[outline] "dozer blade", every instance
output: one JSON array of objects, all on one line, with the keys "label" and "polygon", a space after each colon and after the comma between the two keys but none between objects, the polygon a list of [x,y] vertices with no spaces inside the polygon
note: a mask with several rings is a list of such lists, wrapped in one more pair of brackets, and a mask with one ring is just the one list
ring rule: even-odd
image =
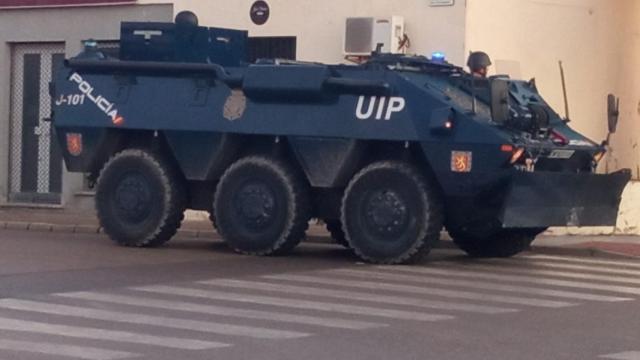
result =
[{"label": "dozer blade", "polygon": [[500,216],[504,228],[542,228],[552,226],[612,226],[616,224],[617,216],[622,193],[631,176],[630,171],[622,170],[608,175],[559,173],[551,172],[523,173],[514,176]]}]

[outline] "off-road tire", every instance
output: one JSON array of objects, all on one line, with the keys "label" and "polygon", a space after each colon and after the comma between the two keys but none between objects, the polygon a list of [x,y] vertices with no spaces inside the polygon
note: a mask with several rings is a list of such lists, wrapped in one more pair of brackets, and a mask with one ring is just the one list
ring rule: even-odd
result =
[{"label": "off-road tire", "polygon": [[158,155],[148,150],[138,149],[127,149],[116,154],[105,164],[98,179],[95,205],[99,221],[106,234],[115,242],[123,246],[138,247],[150,247],[162,245],[168,241],[175,235],[181,224],[186,206],[186,196],[184,184],[176,170]]},{"label": "off-road tire", "polygon": [[260,156],[250,156],[238,160],[225,171],[217,186],[213,206],[215,223],[219,233],[226,243],[236,251],[245,254],[264,256],[269,255],[281,255],[287,253],[297,246],[305,236],[311,214],[308,186],[303,177],[284,161]]},{"label": "off-road tire", "polygon": [[443,207],[438,193],[431,182],[419,171],[411,165],[400,161],[382,161],[371,164],[359,171],[349,183],[342,200],[341,219],[348,243],[358,257],[367,262],[382,264],[398,264],[416,261],[428,254],[439,239],[440,232],[443,226]]},{"label": "off-road tire", "polygon": [[333,240],[338,244],[346,248],[350,248],[340,220],[329,219],[325,219],[325,225],[327,230],[330,234]]},{"label": "off-road tire", "polygon": [[545,230],[535,229],[504,229],[491,236],[483,237],[482,238],[460,232],[448,230],[455,244],[470,256],[477,258],[504,258],[511,257],[528,249],[538,234]]}]

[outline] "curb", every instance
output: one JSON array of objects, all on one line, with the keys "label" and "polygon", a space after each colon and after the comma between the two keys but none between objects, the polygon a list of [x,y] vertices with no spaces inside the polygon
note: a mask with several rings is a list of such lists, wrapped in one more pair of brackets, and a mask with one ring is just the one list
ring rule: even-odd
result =
[{"label": "curb", "polygon": [[[16,221],[0,221],[0,230],[30,231],[39,232],[69,233],[86,234],[104,234],[104,231],[102,227],[95,225],[69,224],[36,223]],[[178,235],[190,238],[198,238],[211,237],[216,235],[216,232],[212,230],[211,231],[187,229],[178,229]]]}]

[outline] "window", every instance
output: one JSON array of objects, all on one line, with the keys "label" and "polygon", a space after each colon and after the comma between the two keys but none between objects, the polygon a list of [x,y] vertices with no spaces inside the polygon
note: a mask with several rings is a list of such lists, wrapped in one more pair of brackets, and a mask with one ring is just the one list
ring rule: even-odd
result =
[{"label": "window", "polygon": [[297,41],[297,37],[250,37],[248,45],[248,59],[250,63],[254,63],[257,59],[279,59],[296,60]]}]

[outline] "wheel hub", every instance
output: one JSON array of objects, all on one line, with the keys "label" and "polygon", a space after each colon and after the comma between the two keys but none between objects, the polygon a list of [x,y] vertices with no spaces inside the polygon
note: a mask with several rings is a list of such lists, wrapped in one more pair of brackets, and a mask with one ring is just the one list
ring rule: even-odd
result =
[{"label": "wheel hub", "polygon": [[236,205],[236,214],[242,218],[247,225],[255,229],[267,226],[273,220],[275,213],[275,198],[273,194],[267,186],[263,184],[252,183],[245,186],[239,190],[235,203]]},{"label": "wheel hub", "polygon": [[116,189],[114,198],[117,211],[121,214],[122,217],[128,221],[136,223],[142,221],[148,216],[151,209],[151,193],[149,184],[146,178],[140,174],[129,174],[119,183]]},{"label": "wheel hub", "polygon": [[397,192],[390,190],[381,190],[373,193],[369,198],[365,206],[365,219],[371,229],[381,235],[389,235],[401,232],[405,225],[408,212],[407,207],[403,199]]}]

